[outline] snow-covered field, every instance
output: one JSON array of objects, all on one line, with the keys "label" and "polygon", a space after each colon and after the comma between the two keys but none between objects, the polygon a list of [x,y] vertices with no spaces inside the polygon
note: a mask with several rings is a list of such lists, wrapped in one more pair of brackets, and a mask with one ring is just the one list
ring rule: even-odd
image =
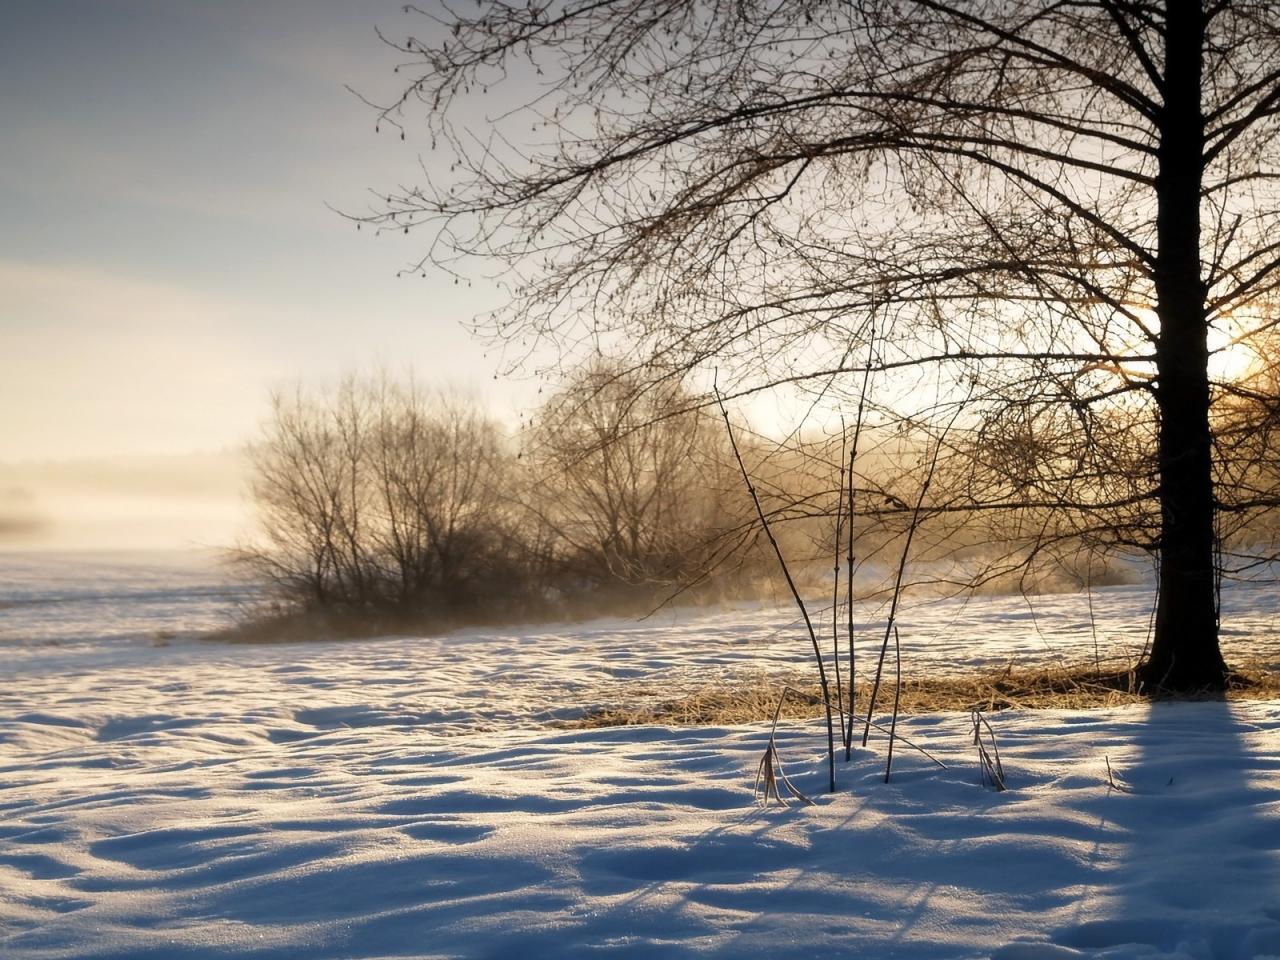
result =
[{"label": "snow-covered field", "polygon": [[[1198,960],[1280,956],[1280,703],[1206,703],[994,716],[1010,790],[1000,795],[981,789],[966,716],[945,714],[906,718],[901,729],[950,765],[943,771],[908,749],[897,751],[892,783],[882,783],[884,737],[839,769],[839,792],[827,795],[820,725],[788,724],[779,740],[789,775],[818,804],[761,810],[753,802],[753,776],[768,733],[761,727],[565,731],[552,725],[594,707],[657,697],[760,670],[803,670],[807,648],[788,611],[759,608],[699,615],[664,613],[641,624],[619,621],[346,643],[237,647],[187,640],[188,630],[218,624],[235,601],[211,575],[86,577],[66,565],[61,584],[30,558],[0,558],[0,774],[0,957],[749,957],[1192,957]],[[1085,597],[990,598],[917,604],[902,621],[910,667],[939,670],[1060,656],[1076,661],[1139,649],[1146,635],[1148,593],[1137,586],[1095,592],[1092,622]],[[1226,593],[1228,657],[1280,661],[1274,587],[1236,587]],[[1108,786],[1107,760],[1127,790]]]},{"label": "snow-covered field", "polygon": [[240,605],[251,597],[251,591],[229,580],[214,554],[200,551],[0,552],[0,653],[8,662],[34,651],[46,655],[51,647],[75,647],[81,654],[93,649],[139,643],[150,645],[175,639],[187,639],[230,625]]}]

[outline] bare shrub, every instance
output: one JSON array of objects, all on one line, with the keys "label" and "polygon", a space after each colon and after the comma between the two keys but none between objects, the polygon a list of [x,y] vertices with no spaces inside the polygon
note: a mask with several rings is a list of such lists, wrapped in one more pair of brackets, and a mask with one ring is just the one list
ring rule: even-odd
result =
[{"label": "bare shrub", "polygon": [[505,452],[499,430],[469,400],[379,378],[345,380],[333,391],[277,393],[261,439],[251,450],[252,496],[258,511],[260,539],[238,550],[237,559],[252,575],[269,584],[274,597],[296,606],[360,616],[380,615],[394,619],[447,619],[480,605],[520,594],[521,581],[513,515],[505,488],[512,458]]},{"label": "bare shrub", "polygon": [[690,395],[677,383],[642,389],[642,380],[602,360],[572,373],[538,413],[528,436],[526,459],[531,469],[529,495],[524,499],[535,521],[554,534],[568,589],[590,591],[702,583],[722,561],[736,553],[743,540],[745,514],[732,490],[728,451],[716,423],[694,404]]}]

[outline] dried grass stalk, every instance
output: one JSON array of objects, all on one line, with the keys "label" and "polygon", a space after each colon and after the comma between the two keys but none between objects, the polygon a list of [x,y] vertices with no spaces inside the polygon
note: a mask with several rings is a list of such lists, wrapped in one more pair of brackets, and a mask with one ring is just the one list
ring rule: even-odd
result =
[{"label": "dried grass stalk", "polygon": [[[977,747],[982,785],[989,785],[998,793],[1007,790],[1005,778],[993,728],[979,710],[975,709],[970,713],[973,724],[974,745]],[[983,736],[984,728],[987,735],[985,742]],[[990,751],[987,747],[988,741],[990,745]]]},{"label": "dried grass stalk", "polygon": [[[815,805],[813,801],[796,788],[786,775],[782,767],[776,744],[776,729],[784,701],[792,688],[783,687],[774,714],[766,749],[758,767],[753,792],[757,803],[767,808],[771,796],[778,800],[780,805],[787,806],[788,797],[795,799],[806,805]],[[763,784],[763,796],[760,790]]]},{"label": "dried grass stalk", "polygon": [[1109,761],[1109,756],[1104,755],[1104,760],[1106,765],[1108,786],[1111,790],[1127,793],[1133,793],[1132,788],[1127,784],[1122,781],[1116,779],[1112,768]]}]

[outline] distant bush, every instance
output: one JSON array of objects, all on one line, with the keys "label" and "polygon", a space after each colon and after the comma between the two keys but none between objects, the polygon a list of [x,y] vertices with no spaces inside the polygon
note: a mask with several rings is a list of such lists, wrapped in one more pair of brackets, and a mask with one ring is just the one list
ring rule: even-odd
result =
[{"label": "distant bush", "polygon": [[[244,637],[345,636],[459,625],[646,611],[674,597],[691,600],[783,595],[781,582],[720,422],[678,381],[642,380],[617,364],[600,361],[569,374],[531,419],[517,452],[501,428],[466,398],[380,377],[347,379],[336,388],[278,394],[250,459],[260,535],[235,555],[250,577],[267,586],[266,599]],[[887,597],[909,529],[916,524],[906,588],[927,591],[1042,592],[1124,583],[1141,574],[1125,556],[1110,556],[1070,530],[1047,536],[1052,510],[1013,526],[994,525],[986,515],[943,509],[912,517],[924,445],[910,432],[890,424],[864,430],[855,479],[855,547],[859,598]],[[835,540],[835,516],[847,527],[847,434],[827,433],[772,444],[743,425],[738,441],[756,492],[804,593],[840,603],[829,584],[849,545]],[[963,502],[967,480],[939,475],[933,484],[940,503]]]},{"label": "distant bush", "polygon": [[491,610],[523,605],[521,542],[507,487],[512,464],[497,426],[463,398],[390,383],[384,379],[348,380],[333,392],[275,395],[263,437],[251,452],[253,499],[257,508],[261,538],[238,552],[239,563],[272,587],[272,594],[299,607],[328,610],[347,616],[394,616],[406,621],[466,616],[483,607]]}]

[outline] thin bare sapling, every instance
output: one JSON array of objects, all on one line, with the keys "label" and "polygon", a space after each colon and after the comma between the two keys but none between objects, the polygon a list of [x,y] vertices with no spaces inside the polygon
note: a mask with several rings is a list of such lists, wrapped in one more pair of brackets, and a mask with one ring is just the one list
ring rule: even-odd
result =
[{"label": "thin bare sapling", "polygon": [[[839,593],[840,583],[840,554],[842,527],[842,515],[845,493],[845,460],[847,432],[842,415],[841,420],[841,450],[836,498],[833,562],[832,623],[832,645],[836,692],[836,704],[842,743],[846,751],[846,761],[850,759],[845,704],[840,665]],[[851,671],[849,698],[852,711],[853,677]],[[848,477],[850,487],[852,483],[851,468]],[[853,617],[850,597],[849,617]],[[850,513],[849,518],[851,524],[852,517]],[[850,584],[852,576],[850,568]]]},{"label": "thin bare sapling", "polygon": [[856,708],[856,672],[854,615],[855,529],[856,504],[854,471],[865,411],[865,405],[869,387],[876,333],[874,321],[870,325],[867,359],[864,369],[848,462],[847,509],[846,513],[847,537],[846,562],[847,566],[846,589],[848,671],[848,707],[842,732],[846,763],[851,759],[854,723]]},{"label": "thin bare sapling", "polygon": [[785,580],[804,621],[812,646],[819,674],[819,679],[825,708],[828,748],[829,792],[834,792],[836,787],[834,753],[834,728],[829,684],[821,650],[811,618],[795,583],[780,547],[772,531],[739,449],[724,400],[717,386],[712,387],[724,422],[728,438],[743,479],[765,534],[771,545]]},{"label": "thin bare sapling", "polygon": [[893,634],[904,583],[905,572],[913,539],[920,525],[925,501],[934,478],[941,451],[950,428],[955,422],[965,405],[961,403],[956,406],[954,414],[934,445],[927,470],[913,509],[896,573],[889,613],[868,705],[861,745],[866,746],[871,726],[871,721],[881,684],[884,663],[890,638]]},{"label": "thin bare sapling", "polygon": [[893,757],[894,743],[896,739],[896,726],[899,712],[902,684],[900,639],[896,623],[893,628],[895,651],[896,672],[895,677],[895,696],[889,735],[884,782],[889,783]]}]

